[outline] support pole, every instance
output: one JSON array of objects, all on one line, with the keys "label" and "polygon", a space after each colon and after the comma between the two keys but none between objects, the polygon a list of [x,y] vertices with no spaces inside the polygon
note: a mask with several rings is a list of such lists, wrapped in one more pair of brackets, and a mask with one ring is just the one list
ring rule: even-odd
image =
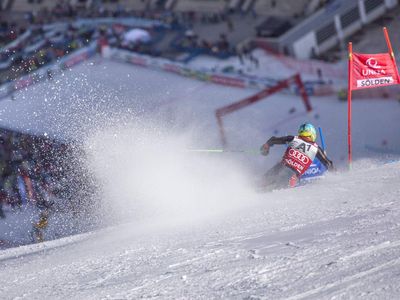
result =
[{"label": "support pole", "polygon": [[221,143],[223,148],[225,148],[227,145],[223,123],[222,118],[220,113],[216,112],[217,123],[218,123],[220,133]]},{"label": "support pole", "polygon": [[326,147],[324,138],[321,127],[318,127],[319,134],[321,142],[321,146],[324,152],[326,152]]},{"label": "support pole", "polygon": [[383,27],[383,30],[385,38],[389,52],[390,55],[393,63],[394,64],[397,78],[396,78],[398,83],[399,81],[399,75],[396,63],[396,61],[392,47],[391,42],[389,37],[387,28],[385,27]]},{"label": "support pole", "polygon": [[349,42],[348,47],[349,56],[348,67],[348,159],[349,167],[351,167],[352,159],[352,137],[351,132],[352,112],[352,102],[351,104],[352,98],[352,82],[353,78],[352,74],[353,62],[352,48],[352,44],[353,43]]},{"label": "support pole", "polygon": [[312,107],[310,102],[303,82],[301,78],[300,74],[296,74],[294,77],[295,82],[299,89],[299,92],[301,96],[307,111],[308,112],[312,111]]}]

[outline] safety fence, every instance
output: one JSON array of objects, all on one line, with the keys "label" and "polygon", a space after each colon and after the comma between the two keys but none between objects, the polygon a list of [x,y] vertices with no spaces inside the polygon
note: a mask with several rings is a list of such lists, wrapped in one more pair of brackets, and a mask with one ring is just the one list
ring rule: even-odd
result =
[{"label": "safety fence", "polygon": [[[281,80],[278,79],[246,75],[235,74],[235,75],[220,73],[208,69],[191,67],[179,62],[174,62],[170,60],[162,58],[157,58],[145,55],[135,53],[125,50],[114,48],[108,48],[103,50],[103,55],[107,58],[140,66],[155,70],[159,70],[177,74],[182,76],[223,85],[241,88],[259,89],[263,89],[274,86]],[[307,81],[303,84],[308,95],[320,96],[321,95],[332,95],[336,92],[333,86],[320,81]],[[290,92],[299,95],[300,91],[295,87],[290,87]]]}]

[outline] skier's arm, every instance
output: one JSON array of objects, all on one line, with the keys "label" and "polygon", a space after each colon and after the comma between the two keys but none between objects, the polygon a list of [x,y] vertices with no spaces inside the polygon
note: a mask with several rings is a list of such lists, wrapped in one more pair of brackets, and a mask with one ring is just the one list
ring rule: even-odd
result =
[{"label": "skier's arm", "polygon": [[272,137],[265,143],[269,145],[269,146],[273,146],[275,144],[285,144],[289,142],[293,141],[294,137],[295,136],[290,136],[276,137],[274,136]]},{"label": "skier's arm", "polygon": [[262,155],[268,155],[270,147],[276,144],[285,144],[290,142],[293,141],[294,137],[295,136],[287,136],[277,137],[273,136],[264,144],[262,145],[260,150]]},{"label": "skier's arm", "polygon": [[316,155],[316,156],[324,165],[328,170],[332,170],[334,169],[333,162],[330,160],[329,159],[323,150],[319,147],[318,146],[318,151]]}]

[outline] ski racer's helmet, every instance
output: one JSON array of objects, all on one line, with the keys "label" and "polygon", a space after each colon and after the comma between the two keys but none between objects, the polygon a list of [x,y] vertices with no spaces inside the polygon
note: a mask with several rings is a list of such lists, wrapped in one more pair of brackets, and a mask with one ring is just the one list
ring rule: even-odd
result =
[{"label": "ski racer's helmet", "polygon": [[305,137],[312,141],[313,142],[315,142],[317,137],[317,133],[315,128],[312,124],[308,123],[304,123],[299,127],[298,134],[299,137]]}]

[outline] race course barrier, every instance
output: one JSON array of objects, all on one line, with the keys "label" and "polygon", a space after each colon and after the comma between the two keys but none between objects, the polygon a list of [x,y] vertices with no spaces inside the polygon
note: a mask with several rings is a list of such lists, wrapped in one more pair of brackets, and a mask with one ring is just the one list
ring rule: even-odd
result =
[{"label": "race course barrier", "polygon": [[[164,71],[199,80],[206,81],[226,86],[255,89],[259,90],[275,86],[281,80],[270,78],[236,74],[234,75],[228,75],[223,73],[219,73],[208,69],[189,67],[185,64],[158,57],[157,58],[146,55],[131,52],[131,51],[115,48],[109,48],[106,52],[105,58],[127,63],[160,71]],[[304,82],[304,87],[308,95],[322,96],[329,95],[336,93],[332,86],[320,81],[308,81]],[[294,94],[299,95],[302,93],[294,86],[287,89]]]}]

